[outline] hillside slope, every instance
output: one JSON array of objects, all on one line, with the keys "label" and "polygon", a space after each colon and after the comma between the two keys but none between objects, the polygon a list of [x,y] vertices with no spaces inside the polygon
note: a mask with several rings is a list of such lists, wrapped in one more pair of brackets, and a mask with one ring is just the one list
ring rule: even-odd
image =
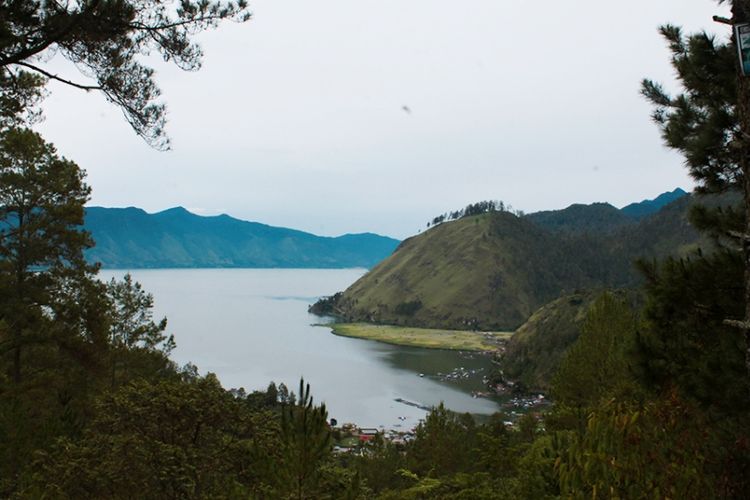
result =
[{"label": "hillside slope", "polygon": [[539,308],[515,333],[507,344],[499,362],[505,378],[521,383],[527,390],[547,390],[553,376],[557,370],[564,355],[578,338],[587,312],[597,293],[589,291],[579,291],[556,299]]},{"label": "hillside slope", "polygon": [[539,306],[557,296],[565,289],[591,285],[591,281],[567,251],[569,247],[552,235],[521,218],[506,212],[493,212],[438,225],[418,236],[405,240],[394,253],[347,289],[337,303],[337,313],[349,319],[419,326],[437,326],[445,328],[515,329]]},{"label": "hillside slope", "polygon": [[398,244],[398,240],[368,233],[335,237],[322,237],[299,231],[239,220],[226,215],[207,217],[195,215],[180,207],[153,214],[149,214],[139,208],[113,208],[87,207],[84,228],[91,232],[97,245],[85,253],[88,260],[101,262],[103,267],[116,268],[270,267],[327,268],[371,267],[391,253]]}]

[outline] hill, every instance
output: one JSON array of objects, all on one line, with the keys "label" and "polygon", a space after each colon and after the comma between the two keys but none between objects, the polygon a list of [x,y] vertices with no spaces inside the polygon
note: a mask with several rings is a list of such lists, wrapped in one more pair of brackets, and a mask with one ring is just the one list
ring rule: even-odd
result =
[{"label": "hill", "polygon": [[322,237],[300,231],[240,220],[226,215],[206,217],[193,214],[179,207],[152,214],[137,208],[115,208],[87,207],[84,228],[91,232],[97,245],[86,253],[87,260],[101,262],[104,268],[188,268],[207,267],[330,268],[371,267],[391,253],[398,244],[398,240],[369,233],[344,235],[337,237]]},{"label": "hill", "polygon": [[571,290],[635,286],[641,280],[632,263],[639,258],[662,258],[668,255],[682,255],[700,246],[709,247],[688,221],[688,212],[696,200],[691,196],[682,196],[664,206],[657,212],[637,220],[630,219],[609,204],[575,205],[560,211],[520,217],[508,212],[494,211],[442,223],[402,243],[393,254],[338,296],[310,310],[332,312],[346,320],[438,328],[501,330],[515,330],[541,306]]},{"label": "hill", "polygon": [[491,330],[514,329],[542,304],[558,296],[564,289],[592,285],[592,281],[569,252],[570,246],[552,234],[508,212],[492,212],[441,224],[417,236],[405,240],[394,253],[347,289],[337,301],[335,312],[348,320],[460,329],[469,327]]},{"label": "hill", "polygon": [[538,309],[515,333],[508,342],[505,350],[498,361],[503,373],[503,378],[519,382],[528,390],[547,390],[551,379],[557,370],[564,355],[578,338],[587,311],[597,294],[593,292],[579,291],[556,299]]}]

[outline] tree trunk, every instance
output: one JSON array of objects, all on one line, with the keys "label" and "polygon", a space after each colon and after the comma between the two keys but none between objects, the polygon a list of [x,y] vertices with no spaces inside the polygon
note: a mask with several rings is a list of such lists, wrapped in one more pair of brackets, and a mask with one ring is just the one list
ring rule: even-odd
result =
[{"label": "tree trunk", "polygon": [[[743,177],[743,194],[745,217],[745,232],[742,242],[743,255],[745,267],[745,285],[744,289],[745,309],[744,325],[746,370],[750,376],[750,82],[750,78],[743,75],[741,65],[738,58],[737,107],[738,121],[740,125],[741,145],[740,166]],[[750,22],[750,0],[734,0],[732,6],[733,24]],[[739,44],[738,40],[734,41]]]}]

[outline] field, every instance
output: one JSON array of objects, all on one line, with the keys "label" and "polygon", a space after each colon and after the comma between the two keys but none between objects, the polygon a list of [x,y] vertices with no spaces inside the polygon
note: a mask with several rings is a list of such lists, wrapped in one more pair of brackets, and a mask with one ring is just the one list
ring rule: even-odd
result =
[{"label": "field", "polygon": [[505,332],[485,332],[433,329],[370,324],[362,323],[338,323],[324,326],[331,328],[334,334],[342,336],[374,340],[392,344],[417,347],[455,350],[478,351],[485,351],[496,350],[498,346],[510,337],[513,333]]}]

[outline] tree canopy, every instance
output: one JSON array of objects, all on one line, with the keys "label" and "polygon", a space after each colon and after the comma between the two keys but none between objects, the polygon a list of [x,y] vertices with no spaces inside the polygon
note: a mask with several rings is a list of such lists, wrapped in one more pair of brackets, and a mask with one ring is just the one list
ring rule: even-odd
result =
[{"label": "tree canopy", "polygon": [[[202,50],[192,37],[197,33],[216,26],[221,20],[247,21],[250,17],[246,0],[73,0],[69,1],[11,0],[0,5],[0,120],[17,123],[38,116],[36,105],[41,97],[43,85],[51,79],[85,90],[96,90],[120,108],[135,132],[155,148],[166,149],[170,145],[165,130],[165,105],[158,101],[160,92],[154,78],[154,72],[144,58],[155,53],[184,70],[196,70],[201,66]],[[46,64],[56,53],[72,62],[87,80],[55,74],[46,69]]]}]

